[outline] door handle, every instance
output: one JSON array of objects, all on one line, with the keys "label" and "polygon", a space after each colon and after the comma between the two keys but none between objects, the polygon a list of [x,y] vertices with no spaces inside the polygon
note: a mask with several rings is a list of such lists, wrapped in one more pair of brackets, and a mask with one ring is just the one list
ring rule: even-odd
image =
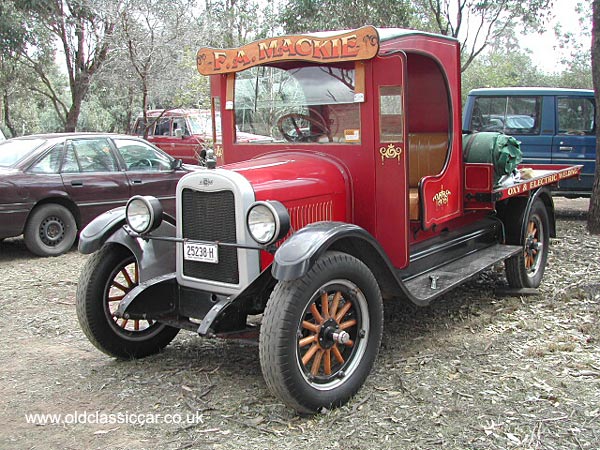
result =
[{"label": "door handle", "polygon": [[559,152],[560,151],[568,152],[573,151],[574,148],[570,146],[560,146],[559,148]]},{"label": "door handle", "polygon": [[71,186],[75,187],[79,187],[83,186],[83,182],[81,181],[72,181],[71,184]]},{"label": "door handle", "polygon": [[135,184],[142,184],[142,180],[140,179],[135,179],[137,180],[132,180],[132,183]]}]

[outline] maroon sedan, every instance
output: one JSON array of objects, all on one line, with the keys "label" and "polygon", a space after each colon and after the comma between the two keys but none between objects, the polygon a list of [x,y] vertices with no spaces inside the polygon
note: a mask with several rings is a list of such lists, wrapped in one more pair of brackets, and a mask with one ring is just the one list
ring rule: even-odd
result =
[{"label": "maroon sedan", "polygon": [[0,239],[23,234],[26,245],[31,252],[41,256],[56,256],[67,252],[72,246],[79,230],[101,213],[124,204],[132,195],[153,195],[161,200],[165,213],[174,214],[175,206],[175,190],[178,180],[195,166],[182,166],[181,162],[141,139],[123,135],[80,133],[35,135],[7,140],[0,143]]}]

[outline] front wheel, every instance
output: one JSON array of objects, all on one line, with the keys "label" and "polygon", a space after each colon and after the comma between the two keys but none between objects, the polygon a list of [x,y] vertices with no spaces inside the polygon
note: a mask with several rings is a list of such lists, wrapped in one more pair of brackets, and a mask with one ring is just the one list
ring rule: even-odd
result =
[{"label": "front wheel", "polygon": [[536,200],[531,207],[523,229],[522,225],[524,220],[514,221],[511,226],[507,226],[507,243],[523,246],[523,251],[505,261],[506,274],[509,285],[514,288],[537,288],[541,283],[547,260],[549,248],[549,220],[546,208],[542,201]]},{"label": "front wheel", "polygon": [[139,283],[137,263],[133,255],[123,247],[114,244],[104,246],[89,258],[80,276],[76,296],[76,307],[78,319],[82,329],[92,344],[108,355],[123,358],[135,358],[147,356],[158,352],[171,342],[180,330],[152,320],[116,318],[115,313],[120,300]]},{"label": "front wheel", "polygon": [[324,407],[334,407],[344,404],[359,390],[372,368],[381,342],[383,323],[383,310],[381,293],[377,282],[370,270],[359,260],[347,254],[336,252],[328,252],[320,258],[302,279],[278,283],[267,304],[262,324],[259,347],[262,372],[271,392],[300,413],[313,413]]}]

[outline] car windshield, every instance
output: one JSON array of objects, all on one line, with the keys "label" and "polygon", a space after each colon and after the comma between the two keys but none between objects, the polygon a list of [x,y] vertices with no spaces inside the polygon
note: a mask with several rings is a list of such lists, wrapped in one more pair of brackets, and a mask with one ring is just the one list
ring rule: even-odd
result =
[{"label": "car windshield", "polygon": [[43,139],[20,139],[18,140],[8,140],[0,143],[0,167],[11,167],[47,141]]},{"label": "car windshield", "polygon": [[[288,68],[260,66],[236,74],[235,91],[235,117],[237,130],[267,138],[256,142],[343,143],[358,143],[360,134],[360,98],[355,97],[355,74],[354,65],[292,67]],[[242,142],[238,133],[237,142]]]},{"label": "car windshield", "polygon": [[[188,116],[188,120],[191,130],[191,134],[195,135],[212,136],[212,119],[209,111],[205,114],[192,115]],[[220,133],[220,123],[218,125],[217,133]]]}]

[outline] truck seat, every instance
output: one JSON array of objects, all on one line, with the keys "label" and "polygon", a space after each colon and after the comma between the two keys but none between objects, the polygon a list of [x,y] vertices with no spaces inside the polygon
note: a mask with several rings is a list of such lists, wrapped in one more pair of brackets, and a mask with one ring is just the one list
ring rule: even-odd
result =
[{"label": "truck seat", "polygon": [[409,133],[408,157],[409,165],[409,216],[410,220],[419,220],[419,199],[418,186],[421,179],[426,176],[439,174],[443,168],[447,156],[449,137],[447,133]]}]

